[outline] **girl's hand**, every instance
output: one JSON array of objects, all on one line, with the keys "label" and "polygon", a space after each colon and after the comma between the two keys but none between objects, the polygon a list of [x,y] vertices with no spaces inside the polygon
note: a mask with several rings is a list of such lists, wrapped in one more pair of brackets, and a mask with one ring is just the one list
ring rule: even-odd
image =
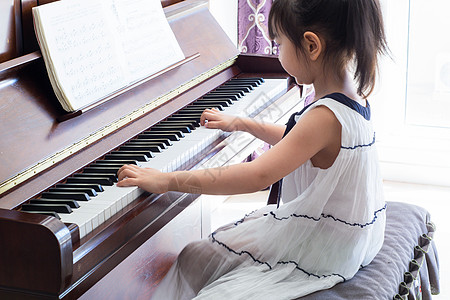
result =
[{"label": "girl's hand", "polygon": [[242,123],[242,119],[239,117],[229,115],[222,113],[218,109],[214,108],[212,109],[205,109],[201,116],[200,121],[201,125],[211,129],[220,129],[228,132],[235,131],[239,131],[239,124]]},{"label": "girl's hand", "polygon": [[160,194],[164,193],[168,191],[168,185],[166,173],[163,173],[155,169],[147,168],[142,168],[138,166],[134,165],[124,165],[119,169],[118,174],[118,180],[117,186],[123,187],[130,186],[137,186],[151,193],[155,193]]}]

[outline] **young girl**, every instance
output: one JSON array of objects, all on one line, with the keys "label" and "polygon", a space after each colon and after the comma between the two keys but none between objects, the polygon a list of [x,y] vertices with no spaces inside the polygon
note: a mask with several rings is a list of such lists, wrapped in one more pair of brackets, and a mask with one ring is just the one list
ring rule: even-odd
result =
[{"label": "young girl", "polygon": [[172,190],[187,192],[194,186],[206,194],[233,194],[255,192],[283,178],[280,207],[268,206],[246,216],[240,221],[218,229],[207,239],[187,245],[160,285],[154,299],[293,299],[334,285],[353,277],[360,267],[369,264],[379,250],[383,242],[385,221],[385,206],[375,147],[375,134],[370,123],[370,107],[366,97],[373,91],[378,55],[386,51],[386,46],[379,0],[275,0],[269,16],[269,33],[279,45],[279,59],[287,72],[295,78],[298,84],[314,84],[316,99],[299,113],[293,115],[286,126],[262,124],[247,118],[236,120],[215,110],[206,110],[200,119],[203,126],[230,131],[245,130],[273,145],[271,149],[252,162],[222,168],[166,173],[134,166],[123,166],[119,171],[119,186],[136,185],[152,193],[162,193]]}]

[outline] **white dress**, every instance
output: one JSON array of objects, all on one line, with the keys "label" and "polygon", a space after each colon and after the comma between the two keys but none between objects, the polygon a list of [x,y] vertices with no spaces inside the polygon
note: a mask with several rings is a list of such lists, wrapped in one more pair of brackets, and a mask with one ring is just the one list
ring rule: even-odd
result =
[{"label": "white dress", "polygon": [[313,103],[304,109],[303,113],[290,118],[296,121],[309,110],[320,105],[328,107],[335,115],[342,126],[341,149],[333,165],[327,169],[315,168],[310,160],[283,179],[281,198],[282,204],[278,207],[269,205],[246,216],[241,220],[218,229],[207,239],[189,244],[181,253],[177,260],[159,286],[152,299],[259,299],[294,299],[316,291],[329,288],[340,282],[352,278],[361,266],[369,264],[382,246],[384,235],[386,206],[383,197],[382,184],[375,145],[375,135],[370,120],[370,107],[365,108],[341,94],[332,94]]}]

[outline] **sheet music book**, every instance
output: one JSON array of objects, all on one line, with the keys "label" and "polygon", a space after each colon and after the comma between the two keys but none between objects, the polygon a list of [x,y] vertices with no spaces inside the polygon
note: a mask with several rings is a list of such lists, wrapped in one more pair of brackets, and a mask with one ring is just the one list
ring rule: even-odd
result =
[{"label": "sheet music book", "polygon": [[66,111],[75,111],[92,104],[125,87],[158,72],[171,65],[184,59],[184,55],[166,19],[160,0],[62,0],[33,8],[34,26],[50,80],[57,97]]}]

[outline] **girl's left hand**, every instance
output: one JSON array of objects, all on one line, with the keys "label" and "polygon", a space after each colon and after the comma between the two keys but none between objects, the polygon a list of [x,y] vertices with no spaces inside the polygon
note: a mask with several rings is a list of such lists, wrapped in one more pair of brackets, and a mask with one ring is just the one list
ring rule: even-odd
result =
[{"label": "girl's left hand", "polygon": [[142,168],[138,166],[134,165],[124,165],[119,169],[118,174],[118,180],[117,186],[121,187],[132,186],[137,186],[151,193],[156,193],[160,194],[164,193],[168,191],[168,182],[165,182],[165,174],[155,169],[147,168]]}]

